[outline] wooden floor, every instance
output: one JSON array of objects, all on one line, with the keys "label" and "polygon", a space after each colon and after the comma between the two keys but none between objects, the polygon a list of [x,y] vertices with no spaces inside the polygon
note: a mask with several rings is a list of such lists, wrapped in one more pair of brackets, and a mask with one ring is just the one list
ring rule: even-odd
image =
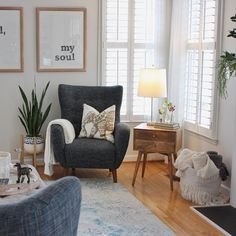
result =
[{"label": "wooden floor", "polygon": [[[179,183],[174,181],[174,191],[170,192],[169,180],[166,174],[167,172],[167,165],[162,162],[148,162],[147,164],[144,178],[141,178],[141,169],[139,171],[134,188],[131,186],[135,163],[129,162],[131,163],[123,163],[121,167],[118,170],[118,182],[122,184],[138,199],[178,235],[185,236],[193,236],[202,235],[213,236],[224,235],[214,228],[190,210],[191,202],[185,200],[181,197],[180,192]],[[108,170],[97,170],[77,169],[75,173],[79,178],[99,177],[110,176]],[[53,177],[47,177],[43,175],[43,167],[38,167],[38,170],[43,179],[57,179],[63,176],[63,169],[58,166],[55,169],[55,173]]]}]

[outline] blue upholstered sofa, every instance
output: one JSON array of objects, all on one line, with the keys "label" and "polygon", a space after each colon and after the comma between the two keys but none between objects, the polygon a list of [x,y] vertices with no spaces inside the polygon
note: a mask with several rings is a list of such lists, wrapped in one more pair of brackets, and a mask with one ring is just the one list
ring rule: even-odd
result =
[{"label": "blue upholstered sofa", "polygon": [[73,236],[77,235],[77,231],[80,213],[81,197],[81,187],[79,179],[75,177],[66,177],[54,182],[48,186],[41,189],[36,193],[16,203],[12,203],[0,205],[0,235],[4,236]]}]

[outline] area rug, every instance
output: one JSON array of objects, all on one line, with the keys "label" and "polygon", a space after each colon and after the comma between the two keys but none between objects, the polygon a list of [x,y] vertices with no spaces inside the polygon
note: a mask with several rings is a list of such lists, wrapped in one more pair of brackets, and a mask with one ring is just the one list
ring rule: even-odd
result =
[{"label": "area rug", "polygon": [[82,202],[80,219],[78,233],[79,236],[93,236],[97,235],[112,236],[172,236],[176,234],[153,214],[125,188],[119,183],[113,183],[111,179],[106,178],[104,179],[81,179],[82,189]]},{"label": "area rug", "polygon": [[236,209],[229,205],[224,205],[222,206],[204,206],[206,207],[199,206],[191,207],[192,210],[201,217],[217,228],[219,230],[225,234],[223,235],[236,235],[236,225],[235,221],[236,217]]}]

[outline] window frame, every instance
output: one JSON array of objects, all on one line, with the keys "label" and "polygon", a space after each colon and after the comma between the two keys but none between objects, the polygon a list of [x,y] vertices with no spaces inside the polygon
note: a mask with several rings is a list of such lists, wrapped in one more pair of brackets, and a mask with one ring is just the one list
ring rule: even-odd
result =
[{"label": "window frame", "polygon": [[[214,92],[212,96],[213,101],[212,116],[211,121],[210,128],[206,128],[200,125],[198,121],[195,123],[190,122],[184,119],[184,128],[189,131],[205,137],[211,140],[216,141],[217,141],[218,136],[218,132],[219,100],[219,96],[217,86],[217,63],[220,53],[222,49],[222,37],[223,15],[223,5],[224,5],[223,1],[217,0],[216,1],[216,11],[215,24],[216,28],[215,33],[215,42],[214,40],[215,47],[215,57],[214,64],[215,62],[214,69],[213,81],[214,85],[213,90]],[[205,43],[206,47],[206,48],[201,48],[199,52],[201,52],[201,57],[204,50],[208,48],[207,47],[207,43]],[[199,71],[203,69],[203,66],[202,65],[198,67]],[[200,111],[201,113],[201,107],[197,112],[197,116],[199,116]],[[186,42],[186,53],[187,53],[189,49]],[[202,34],[202,30],[199,32]],[[195,46],[199,44],[201,43],[197,43]],[[205,61],[201,60],[199,61],[203,62]],[[185,82],[185,84],[187,79],[186,77]],[[185,73],[186,75],[187,77],[187,73]],[[200,76],[198,73],[198,77]],[[187,66],[187,61],[186,64]],[[198,88],[199,90],[199,85]]]},{"label": "window frame", "polygon": [[[135,30],[134,23],[135,19],[134,0],[128,0],[128,6],[129,10],[128,19],[128,38],[127,42],[116,42],[114,43],[106,41],[106,10],[107,4],[106,6],[107,1],[100,1],[101,23],[101,27],[102,29],[100,35],[101,46],[100,53],[100,69],[101,67],[100,74],[101,77],[100,82],[102,86],[106,85],[106,78],[105,74],[106,60],[105,61],[106,53],[106,49],[111,47],[116,48],[123,48],[116,46],[119,44],[125,48],[127,48],[127,88],[127,98],[132,96],[132,99],[127,99],[127,105],[126,103],[127,110],[126,115],[121,115],[121,120],[124,122],[142,122],[148,118],[151,114],[144,113],[143,115],[133,115],[133,106],[134,98],[133,100],[134,78],[135,80],[134,73],[134,49],[146,49],[146,54],[148,50],[152,49],[154,55],[155,47],[155,42],[151,43],[140,43],[134,41],[134,34]],[[150,112],[151,110],[151,98],[143,98],[145,104],[148,104],[148,109],[150,105]],[[152,65],[154,65],[155,58],[154,57]],[[129,80],[128,78],[133,78]],[[146,106],[145,109],[146,111]]]}]

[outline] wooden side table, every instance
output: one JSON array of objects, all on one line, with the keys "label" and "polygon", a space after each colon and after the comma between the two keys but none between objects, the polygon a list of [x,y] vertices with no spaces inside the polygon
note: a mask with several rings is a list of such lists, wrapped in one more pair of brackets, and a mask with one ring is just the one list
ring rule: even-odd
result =
[{"label": "wooden side table", "polygon": [[143,155],[143,160],[142,177],[144,177],[146,162],[148,153],[160,153],[168,156],[168,161],[170,185],[171,190],[173,191],[173,172],[172,155],[176,160],[177,155],[177,151],[181,148],[182,144],[182,132],[180,128],[175,130],[165,129],[160,129],[149,126],[148,127],[146,123],[142,123],[134,128],[133,145],[134,150],[138,150],[138,155],[134,173],[132,184],[134,186],[139,167]]}]

